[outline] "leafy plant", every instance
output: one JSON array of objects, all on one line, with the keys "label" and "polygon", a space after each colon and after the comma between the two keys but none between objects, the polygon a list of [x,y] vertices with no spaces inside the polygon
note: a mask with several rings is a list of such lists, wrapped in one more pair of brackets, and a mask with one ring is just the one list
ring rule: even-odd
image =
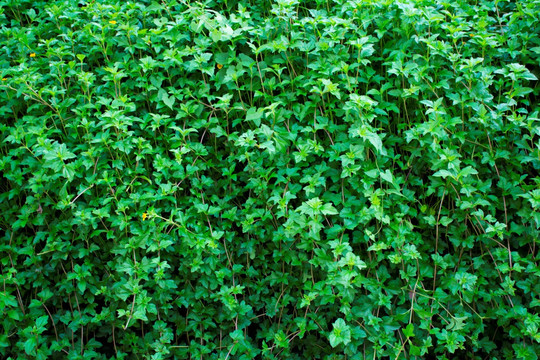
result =
[{"label": "leafy plant", "polygon": [[1,307],[0,353],[2,358],[137,359],[195,358],[208,359],[270,359],[459,358],[536,359],[540,349],[540,276],[538,244],[540,221],[540,119],[539,115],[540,1],[400,1],[336,0],[216,1],[0,1],[0,150],[0,221]]}]

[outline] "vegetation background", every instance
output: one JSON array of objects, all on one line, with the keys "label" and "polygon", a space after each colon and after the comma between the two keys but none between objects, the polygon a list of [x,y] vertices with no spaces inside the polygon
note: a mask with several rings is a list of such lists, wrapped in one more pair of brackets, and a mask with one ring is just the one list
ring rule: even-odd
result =
[{"label": "vegetation background", "polygon": [[537,359],[540,349],[539,317],[540,137],[539,99],[540,51],[540,1],[374,0],[73,1],[0,0],[0,229],[0,358],[9,359],[373,359],[384,358]]}]

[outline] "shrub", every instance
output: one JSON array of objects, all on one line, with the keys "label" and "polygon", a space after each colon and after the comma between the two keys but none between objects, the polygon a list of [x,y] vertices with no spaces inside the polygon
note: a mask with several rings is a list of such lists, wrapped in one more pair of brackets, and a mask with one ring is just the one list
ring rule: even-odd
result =
[{"label": "shrub", "polygon": [[1,170],[0,213],[1,308],[0,353],[3,358],[134,359],[344,359],[405,358],[538,359],[539,343],[540,120],[539,116],[540,2],[411,0],[402,2],[362,0],[191,1],[17,1],[0,1],[0,62]]}]

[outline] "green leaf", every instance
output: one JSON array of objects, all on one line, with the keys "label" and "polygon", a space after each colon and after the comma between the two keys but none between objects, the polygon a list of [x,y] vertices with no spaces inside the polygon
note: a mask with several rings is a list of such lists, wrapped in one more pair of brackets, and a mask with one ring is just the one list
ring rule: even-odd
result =
[{"label": "green leaf", "polygon": [[162,99],[162,100],[166,106],[167,106],[172,110],[176,99],[175,98],[173,95],[168,96],[167,94],[163,94]]},{"label": "green leaf", "polygon": [[256,126],[260,126],[261,122],[261,119],[263,115],[263,111],[254,107],[250,107],[252,108],[249,108],[246,114],[246,121],[253,121]]},{"label": "green leaf", "polygon": [[175,102],[175,96],[173,95],[169,95],[166,90],[162,89],[159,89],[158,95],[158,99],[162,101],[163,101],[164,104],[172,110]]},{"label": "green leaf", "polygon": [[339,213],[336,208],[332,206],[333,205],[326,203],[328,204],[324,204],[321,209],[321,213],[324,215],[335,215],[339,214]]},{"label": "green leaf", "polygon": [[27,355],[33,355],[33,354],[35,351],[37,344],[37,339],[35,336],[31,336],[25,341],[24,345],[24,349]]},{"label": "green leaf", "polygon": [[47,315],[43,315],[45,316],[42,316],[37,319],[36,320],[36,325],[39,329],[40,328],[44,327],[47,323],[49,319]]},{"label": "green leaf", "polygon": [[340,318],[335,321],[333,325],[333,329],[329,336],[330,346],[335,347],[342,343],[346,345],[351,342],[351,334],[350,327],[346,324],[344,320]]},{"label": "green leaf", "polygon": [[405,327],[407,328],[403,329],[403,333],[407,338],[411,338],[415,336],[414,333],[414,325],[411,323],[410,323]]},{"label": "green leaf", "polygon": [[445,178],[450,177],[454,178],[455,177],[450,171],[446,170],[440,170],[433,174],[433,176]]},{"label": "green leaf", "polygon": [[382,179],[392,184],[394,184],[394,179],[392,174],[388,168],[385,172],[381,172],[380,174]]}]

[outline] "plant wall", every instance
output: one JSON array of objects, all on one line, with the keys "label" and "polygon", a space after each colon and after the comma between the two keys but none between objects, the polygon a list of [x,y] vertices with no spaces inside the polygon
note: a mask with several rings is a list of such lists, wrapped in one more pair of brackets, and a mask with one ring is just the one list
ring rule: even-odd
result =
[{"label": "plant wall", "polygon": [[448,359],[537,359],[540,349],[540,255],[540,105],[540,0],[507,1],[376,0],[124,1],[50,1],[4,0],[0,2],[0,229],[0,357],[7,359]]}]

